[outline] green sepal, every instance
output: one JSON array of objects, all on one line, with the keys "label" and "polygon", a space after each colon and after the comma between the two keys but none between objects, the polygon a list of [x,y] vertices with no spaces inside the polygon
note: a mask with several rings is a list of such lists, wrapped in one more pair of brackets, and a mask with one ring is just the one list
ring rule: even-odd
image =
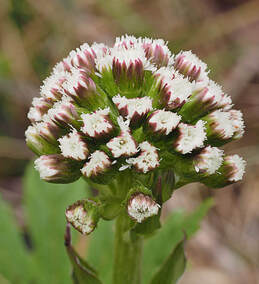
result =
[{"label": "green sepal", "polygon": [[161,212],[161,210],[159,210],[159,214],[153,216],[149,218],[148,218],[141,223],[137,223],[135,227],[132,229],[135,233],[140,235],[144,235],[147,237],[151,237],[157,230],[161,228],[160,218]]},{"label": "green sepal", "polygon": [[70,260],[71,265],[73,270],[72,275],[75,284],[83,284],[87,283],[92,284],[99,284],[103,283],[98,279],[97,271],[96,273],[95,269],[90,266],[86,261],[82,259],[71,245],[71,239],[70,228],[68,224],[67,227],[65,238],[65,242],[66,250]]},{"label": "green sepal", "polygon": [[184,272],[186,267],[186,258],[184,252],[184,246],[185,240],[182,240],[173,250],[169,256],[154,275],[150,283],[151,284],[176,284]]},{"label": "green sepal", "polygon": [[33,143],[33,141],[27,140],[26,141],[27,146],[38,156],[44,155],[55,154],[60,153],[60,150],[58,146],[51,143],[50,143],[40,136],[38,134],[38,136],[34,138],[37,139],[37,143]]}]

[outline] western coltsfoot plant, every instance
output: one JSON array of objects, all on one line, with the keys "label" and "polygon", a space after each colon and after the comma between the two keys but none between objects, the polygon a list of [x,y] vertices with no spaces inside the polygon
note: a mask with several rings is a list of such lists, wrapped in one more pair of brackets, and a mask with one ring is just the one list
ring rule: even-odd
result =
[{"label": "western coltsfoot plant", "polygon": [[200,60],[190,51],[183,51],[176,55],[172,54],[163,40],[155,40],[130,36],[117,38],[113,47],[95,43],[90,46],[86,43],[80,46],[54,67],[50,76],[44,81],[40,92],[41,96],[34,98],[28,116],[32,123],[26,131],[26,143],[39,156],[34,165],[43,180],[54,183],[70,183],[82,177],[94,188],[98,190],[98,195],[90,199],[80,200],[68,207],[66,213],[67,220],[72,226],[83,234],[90,234],[96,227],[100,218],[107,220],[116,219],[114,272],[113,283],[140,283],[141,248],[144,235],[151,234],[159,227],[159,216],[164,203],[170,198],[174,190],[192,182],[200,182],[210,187],[221,187],[241,180],[245,169],[245,161],[237,155],[227,155],[218,147],[242,137],[244,132],[244,124],[241,111],[233,109],[231,98],[223,92],[221,87],[209,78],[209,72],[205,63]]}]

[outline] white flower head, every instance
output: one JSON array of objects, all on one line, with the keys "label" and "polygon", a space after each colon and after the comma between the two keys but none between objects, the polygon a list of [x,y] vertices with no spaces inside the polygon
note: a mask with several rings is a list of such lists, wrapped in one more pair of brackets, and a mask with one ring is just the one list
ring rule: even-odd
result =
[{"label": "white flower head", "polygon": [[140,223],[144,221],[146,219],[152,216],[157,215],[159,211],[160,205],[155,202],[151,197],[142,193],[137,193],[130,198],[128,202],[127,209],[129,216],[137,222]]},{"label": "white flower head", "polygon": [[190,51],[181,51],[180,53],[175,56],[175,68],[185,75],[189,76],[198,81],[199,80],[207,80],[208,74],[207,68],[207,64],[203,62],[194,54]]},{"label": "white flower head", "polygon": [[77,160],[85,160],[87,157],[89,153],[86,143],[83,141],[82,136],[78,133],[76,129],[73,130],[73,131],[59,139],[58,140],[60,145],[59,145],[61,152],[64,157],[71,158]]},{"label": "white flower head", "polygon": [[112,123],[109,118],[110,109],[108,108],[104,108],[106,109],[100,109],[94,112],[86,114],[82,114],[81,117],[83,121],[83,126],[81,127],[81,131],[85,134],[93,138],[95,138],[102,137],[108,135],[112,131],[114,127]]},{"label": "white flower head", "polygon": [[219,149],[216,147],[207,146],[206,148],[202,149],[202,151],[197,155],[196,156],[194,160],[195,165],[195,169],[199,174],[199,172],[203,173],[204,172],[210,175],[215,173],[219,168],[221,165],[223,161],[223,157],[224,151]]},{"label": "white flower head", "polygon": [[40,93],[42,97],[53,100],[55,101],[60,99],[62,95],[63,92],[62,87],[63,82],[65,81],[69,73],[67,72],[57,72],[59,73],[54,73],[48,77],[44,80],[42,85],[40,88]]},{"label": "white flower head", "polygon": [[170,111],[160,110],[155,110],[150,116],[148,120],[148,123],[151,128],[154,132],[161,133],[165,133],[163,134],[167,135],[173,131],[177,126],[179,123],[181,119],[181,116],[177,115],[177,114]]},{"label": "white flower head", "polygon": [[103,173],[110,167],[112,163],[108,156],[105,152],[98,150],[97,150],[91,154],[88,161],[81,170],[82,174],[88,178],[93,177],[91,176],[96,176]]},{"label": "white flower head", "polygon": [[241,111],[232,109],[234,110],[232,110],[229,111],[231,116],[231,121],[234,128],[234,134],[233,138],[235,139],[239,139],[243,137],[244,133],[245,126],[244,124],[243,115]]},{"label": "white flower head", "polygon": [[200,120],[194,125],[190,125],[182,123],[178,124],[179,135],[175,143],[175,150],[183,154],[191,153],[194,149],[200,148],[204,146],[204,142],[206,139],[205,122],[201,120]]},{"label": "white flower head", "polygon": [[158,149],[153,146],[147,141],[145,141],[139,144],[139,146],[141,152],[139,156],[135,158],[130,158],[125,161],[130,165],[133,165],[139,172],[146,173],[158,167],[160,163],[159,162],[159,158],[157,150]]},{"label": "white flower head", "polygon": [[245,172],[246,162],[243,158],[236,154],[234,155],[229,155],[225,157],[225,164],[227,168],[227,172],[228,180],[231,182],[236,182],[242,180],[242,178]]},{"label": "white flower head", "polygon": [[122,97],[118,94],[118,95],[113,97],[112,99],[114,103],[117,107],[119,111],[122,116],[127,117],[125,118],[131,120],[134,118],[139,119],[144,116],[149,112],[152,110],[152,99],[149,97],[133,98],[129,99],[124,96]]},{"label": "white flower head", "polygon": [[[83,234],[89,234],[95,229],[98,219],[98,217],[92,212],[88,212],[90,211],[88,210],[93,211],[96,209],[92,208],[85,208],[83,200],[80,200],[70,206],[66,209],[66,218],[69,223],[76,229]],[[93,201],[91,203],[95,204]]]},{"label": "white flower head", "polygon": [[36,159],[34,163],[35,167],[35,169],[39,172],[40,176],[40,178],[44,180],[49,179],[50,179],[55,176],[59,172],[58,167],[52,166],[52,165],[49,161],[48,156],[43,155]]},{"label": "white flower head", "polygon": [[157,78],[159,84],[160,83],[161,84],[163,101],[165,102],[165,107],[169,109],[173,109],[178,107],[184,104],[192,93],[194,88],[195,84],[194,82],[190,82],[187,78],[185,78],[175,70],[173,68],[163,67],[154,73]]},{"label": "white flower head", "polygon": [[133,139],[132,135],[128,132],[120,132],[122,133],[118,136],[114,138],[113,138],[106,144],[109,149],[112,153],[112,155],[116,158],[123,156],[128,157],[133,155],[137,153],[138,151],[137,144],[135,140]]},{"label": "white flower head", "polygon": [[230,139],[233,135],[235,131],[235,128],[231,119],[231,113],[229,112],[225,112],[221,110],[217,110],[208,115],[208,116],[211,121],[209,124],[211,128],[211,130],[215,135],[220,137],[222,139]]}]

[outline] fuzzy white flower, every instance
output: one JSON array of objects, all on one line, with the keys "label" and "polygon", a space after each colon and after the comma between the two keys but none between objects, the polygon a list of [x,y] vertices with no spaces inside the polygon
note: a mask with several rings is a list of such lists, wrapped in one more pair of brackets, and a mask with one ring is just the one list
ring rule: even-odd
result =
[{"label": "fuzzy white flower", "polygon": [[125,161],[130,165],[133,165],[137,170],[141,172],[146,173],[158,167],[159,165],[159,157],[157,152],[157,148],[151,145],[148,141],[145,141],[139,144],[139,146],[141,152],[139,156],[135,158],[130,158]]},{"label": "fuzzy white flower", "polygon": [[73,131],[59,139],[58,140],[60,145],[59,146],[61,150],[61,152],[64,157],[71,158],[77,160],[85,160],[87,157],[89,153],[86,143],[82,140],[82,136],[78,133],[76,129],[73,130]]},{"label": "fuzzy white flower", "polygon": [[175,113],[169,111],[161,110],[157,110],[151,114],[148,120],[149,127],[150,126],[153,130],[154,132],[163,133],[166,135],[167,135],[173,131],[177,126],[179,123],[181,119],[181,116],[180,116]]},{"label": "fuzzy white flower", "polygon": [[241,111],[237,110],[230,110],[229,112],[231,116],[231,121],[234,128],[234,134],[233,138],[235,139],[239,139],[243,137],[244,133],[245,126],[244,124],[243,115]]},{"label": "fuzzy white flower", "polygon": [[204,142],[206,139],[205,122],[201,120],[200,120],[194,125],[190,125],[182,123],[178,124],[179,135],[175,143],[175,150],[183,154],[191,153],[194,149],[200,148],[204,146]]},{"label": "fuzzy white flower", "polygon": [[157,215],[160,207],[160,205],[155,202],[150,196],[142,194],[143,193],[139,193],[131,197],[128,203],[127,209],[129,216],[135,220],[139,223],[152,216]]},{"label": "fuzzy white flower", "polygon": [[215,147],[208,146],[202,150],[195,158],[195,169],[198,173],[201,172],[205,172],[209,174],[209,175],[213,174],[218,170],[221,165],[223,161],[223,157],[224,151],[219,149]]},{"label": "fuzzy white flower", "polygon": [[124,96],[122,98],[118,93],[118,95],[112,98],[112,99],[114,103],[117,107],[121,114],[122,115],[128,119],[132,119],[134,115],[138,117],[136,118],[139,118],[147,114],[148,112],[152,110],[152,100],[150,97],[146,97],[136,98],[129,99]]},{"label": "fuzzy white flower", "polygon": [[110,133],[113,129],[113,125],[110,120],[109,117],[110,109],[108,108],[104,108],[106,109],[101,109],[94,112],[93,113],[83,114],[81,116],[82,119],[84,124],[82,128],[81,126],[81,131],[85,134],[91,137],[97,137],[105,135]]},{"label": "fuzzy white flower", "polygon": [[56,168],[50,165],[48,159],[45,158],[48,157],[44,155],[42,156],[41,156],[37,159],[36,159],[34,163],[35,167],[35,169],[39,172],[40,176],[40,178],[44,180],[49,179],[50,179],[57,174],[59,173],[58,168]]},{"label": "fuzzy white flower", "polygon": [[229,155],[225,158],[225,162],[228,168],[228,180],[232,182],[236,182],[242,180],[242,178],[245,172],[246,161],[243,160],[243,158],[236,154],[234,155]]},{"label": "fuzzy white flower", "polygon": [[81,170],[82,174],[87,177],[89,178],[92,176],[96,176],[103,173],[111,166],[111,162],[107,154],[106,154],[102,151],[97,150],[90,155],[89,160],[84,166]]}]

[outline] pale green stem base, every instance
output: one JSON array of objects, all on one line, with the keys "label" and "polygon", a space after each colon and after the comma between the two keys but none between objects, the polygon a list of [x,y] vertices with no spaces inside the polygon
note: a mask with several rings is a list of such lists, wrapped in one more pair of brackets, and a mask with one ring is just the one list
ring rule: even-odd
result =
[{"label": "pale green stem base", "polygon": [[114,256],[113,279],[113,284],[141,284],[141,270],[142,244],[143,240],[138,236],[129,232],[124,232],[125,222],[127,222],[123,216],[118,216],[116,222],[115,239]]}]

